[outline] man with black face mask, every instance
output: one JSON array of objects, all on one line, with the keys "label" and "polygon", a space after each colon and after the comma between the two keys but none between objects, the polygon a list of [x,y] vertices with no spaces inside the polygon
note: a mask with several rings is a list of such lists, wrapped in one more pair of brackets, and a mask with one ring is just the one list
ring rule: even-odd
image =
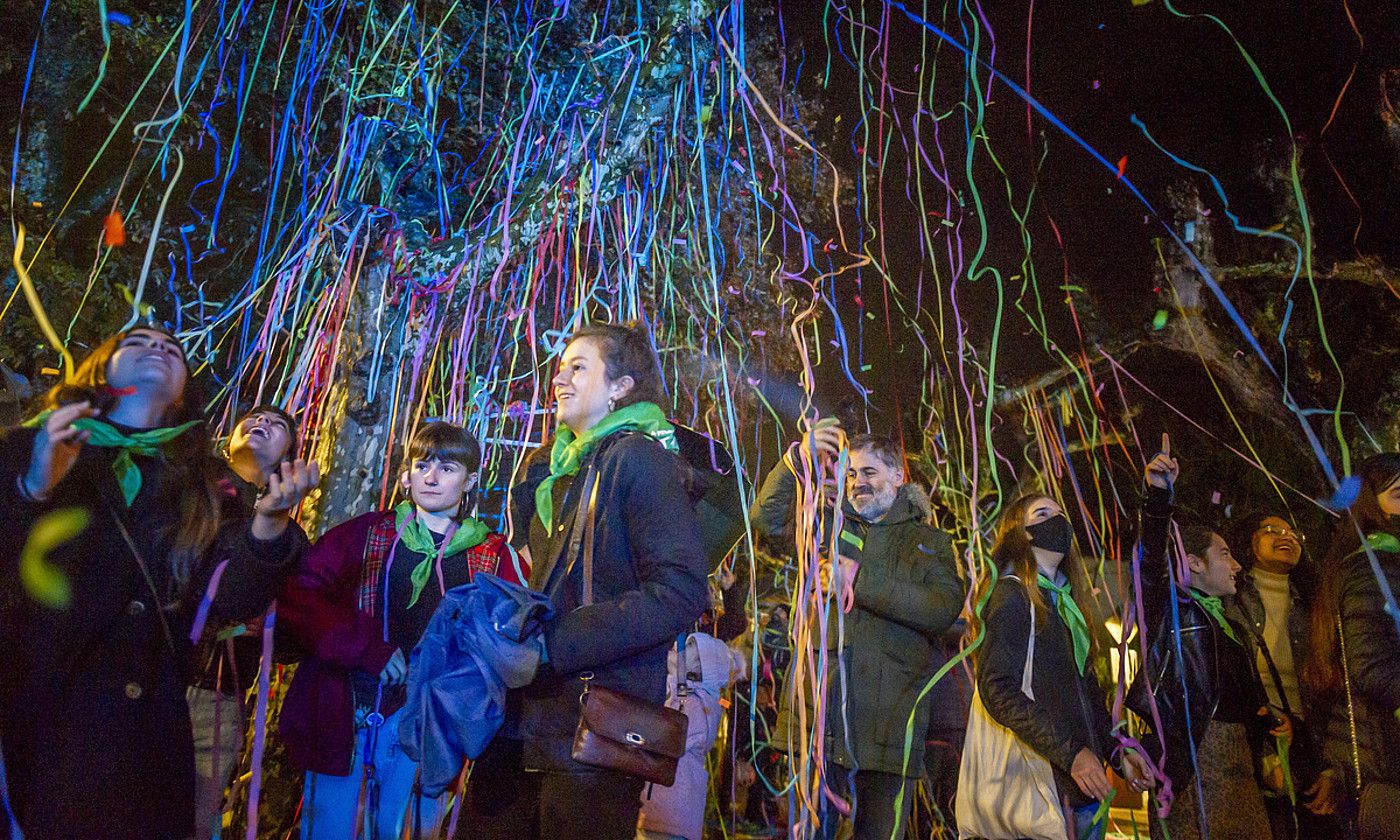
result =
[{"label": "man with black face mask", "polygon": [[[929,729],[931,707],[960,727],[967,711],[952,675],[936,685],[915,712],[911,754],[905,756],[905,731],[920,691],[947,659],[947,649],[936,641],[956,622],[965,598],[950,537],[930,526],[930,503],[925,490],[904,480],[903,453],[888,439],[865,435],[847,441],[840,426],[826,422],[815,429],[799,444],[817,460],[836,459],[844,448],[849,454],[840,556],[828,574],[837,590],[845,622],[829,617],[830,672],[826,724],[827,781],[853,803],[854,838],[883,840],[903,834],[917,779],[924,774],[923,736]],[[766,479],[751,512],[758,535],[792,546],[795,511],[797,444]],[[845,705],[841,701],[842,676],[837,673],[838,652],[844,652]],[[839,819],[830,810],[822,827],[833,836]],[[905,793],[898,813],[895,804],[901,791]],[[817,523],[828,534],[832,522]]]}]

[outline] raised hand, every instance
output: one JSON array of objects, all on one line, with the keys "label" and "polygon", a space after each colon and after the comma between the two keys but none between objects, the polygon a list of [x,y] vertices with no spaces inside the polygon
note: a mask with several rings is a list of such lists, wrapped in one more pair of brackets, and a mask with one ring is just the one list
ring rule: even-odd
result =
[{"label": "raised hand", "polygon": [[281,534],[290,518],[290,512],[295,510],[307,493],[319,484],[320,477],[319,465],[313,461],[308,463],[302,459],[282,463],[279,470],[272,472],[267,485],[254,506],[255,515],[252,530],[255,537],[263,540],[274,539]]},{"label": "raised hand", "polygon": [[1168,434],[1164,432],[1162,436],[1162,448],[1146,466],[1144,477],[1146,482],[1149,486],[1161,489],[1169,489],[1175,484],[1180,472],[1177,460],[1171,457],[1170,440]]},{"label": "raised hand", "polygon": [[846,435],[839,422],[834,418],[826,418],[816,422],[813,428],[803,437],[802,444],[803,449],[807,451],[814,451],[819,454],[834,457],[838,456],[841,450],[846,444]]},{"label": "raised hand", "polygon": [[24,492],[34,499],[44,499],[70,471],[90,433],[73,427],[74,422],[83,417],[93,417],[98,413],[87,400],[63,406],[49,414],[40,428],[33,444],[29,468],[22,480]]}]

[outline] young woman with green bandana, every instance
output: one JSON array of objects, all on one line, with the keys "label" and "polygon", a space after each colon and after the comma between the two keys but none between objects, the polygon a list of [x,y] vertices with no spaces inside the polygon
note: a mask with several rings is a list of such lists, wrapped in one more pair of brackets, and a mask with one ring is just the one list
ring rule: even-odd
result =
[{"label": "young woman with green bandana", "polygon": [[[660,408],[663,392],[659,366],[647,332],[637,327],[601,325],[584,328],[570,338],[553,381],[558,423],[554,439],[527,468],[524,481],[514,488],[514,527],[519,538],[528,527],[532,587],[550,594],[555,614],[545,630],[547,660],[531,685],[510,694],[506,721],[501,733],[474,766],[460,836],[474,840],[589,837],[604,840],[629,840],[635,835],[643,781],[613,771],[584,765],[570,757],[585,680],[658,704],[666,699],[667,653],[709,606],[706,559],[673,428]],[[583,545],[571,539],[573,524],[579,516],[593,520],[592,603],[584,598]]]},{"label": "young woman with green bandana", "polygon": [[218,485],[221,473],[179,343],[165,331],[140,326],[103,341],[44,401],[42,412],[23,428],[7,431],[0,442],[0,634],[0,732],[12,806],[26,837],[187,838],[194,833],[195,757],[185,691],[197,624],[250,620],[265,610],[301,549],[288,516],[317,478],[314,466],[298,462],[281,466],[250,513]]},{"label": "young woman with green bandana", "polygon": [[482,456],[478,444],[459,426],[437,421],[420,428],[409,444],[399,481],[409,498],[390,510],[353,518],[322,535],[279,597],[284,629],[311,655],[299,664],[281,711],[279,729],[292,763],[307,770],[301,825],[306,840],[342,840],[356,836],[356,818],[363,820],[364,836],[398,837],[412,814],[427,837],[441,817],[441,800],[414,796],[417,764],[400,749],[398,726],[408,674],[408,655],[417,645],[444,594],[483,571],[523,585],[525,573],[502,536],[468,514],[468,495],[475,485]]},{"label": "young woman with green bandana", "polygon": [[[1079,840],[1102,837],[1107,824],[1100,806],[1114,789],[1105,769],[1112,752],[1111,724],[1104,692],[1094,668],[1104,646],[1092,602],[1088,572],[1074,545],[1073,528],[1059,503],[1046,496],[1025,496],[1012,503],[1001,516],[991,560],[998,573],[987,585],[992,587],[982,614],[970,623],[973,637],[986,630],[976,656],[976,692],[984,712],[1047,762],[1052,773],[1024,782],[1035,787],[1034,799],[1063,814],[1063,828]],[[1125,753],[1124,771],[1133,784],[1147,785],[1148,770],[1140,755]],[[964,822],[964,806],[1011,810],[1007,803],[985,803],[971,791],[964,797],[960,781],[959,824]],[[964,771],[985,745],[973,744],[972,725],[964,749]],[[996,813],[966,814],[969,818],[996,821]],[[1049,814],[1025,815],[1039,824]]]}]

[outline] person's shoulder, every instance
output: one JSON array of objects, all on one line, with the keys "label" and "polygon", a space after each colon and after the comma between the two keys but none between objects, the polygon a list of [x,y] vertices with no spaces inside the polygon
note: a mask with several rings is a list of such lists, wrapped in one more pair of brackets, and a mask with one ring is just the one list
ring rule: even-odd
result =
[{"label": "person's shoulder", "polygon": [[994,585],[990,594],[987,607],[988,613],[1016,604],[1023,605],[1029,603],[1029,596],[1023,582],[1013,575],[1003,574]]},{"label": "person's shoulder", "polygon": [[913,537],[918,540],[920,549],[927,553],[939,553],[951,551],[953,546],[953,539],[952,535],[926,522],[915,522],[910,524],[910,529]]},{"label": "person's shoulder", "polygon": [[386,520],[393,521],[393,511],[380,511],[376,510],[353,517],[328,529],[317,541],[343,542],[358,538],[362,539],[366,538],[376,525]]},{"label": "person's shoulder", "polygon": [[620,470],[642,472],[661,469],[677,469],[683,463],[679,455],[670,451],[658,441],[646,434],[638,432],[624,432],[613,436],[599,452],[598,457],[599,461]]}]

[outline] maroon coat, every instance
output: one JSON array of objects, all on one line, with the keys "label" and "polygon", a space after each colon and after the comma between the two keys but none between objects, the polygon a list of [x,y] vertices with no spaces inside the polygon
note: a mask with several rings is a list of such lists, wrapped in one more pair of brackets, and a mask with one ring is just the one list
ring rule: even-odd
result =
[{"label": "maroon coat", "polygon": [[[378,676],[397,647],[384,640],[382,618],[359,608],[360,590],[368,539],[378,521],[393,520],[393,512],[374,512],[351,519],[325,533],[310,550],[301,568],[291,577],[278,598],[278,622],[307,653],[292,681],[279,716],[279,732],[293,764],[313,772],[345,777],[350,772],[354,749],[354,703],[350,674],[355,671]],[[515,566],[503,537],[493,534],[471,552],[496,554],[494,571],[505,579],[516,580]]]}]

